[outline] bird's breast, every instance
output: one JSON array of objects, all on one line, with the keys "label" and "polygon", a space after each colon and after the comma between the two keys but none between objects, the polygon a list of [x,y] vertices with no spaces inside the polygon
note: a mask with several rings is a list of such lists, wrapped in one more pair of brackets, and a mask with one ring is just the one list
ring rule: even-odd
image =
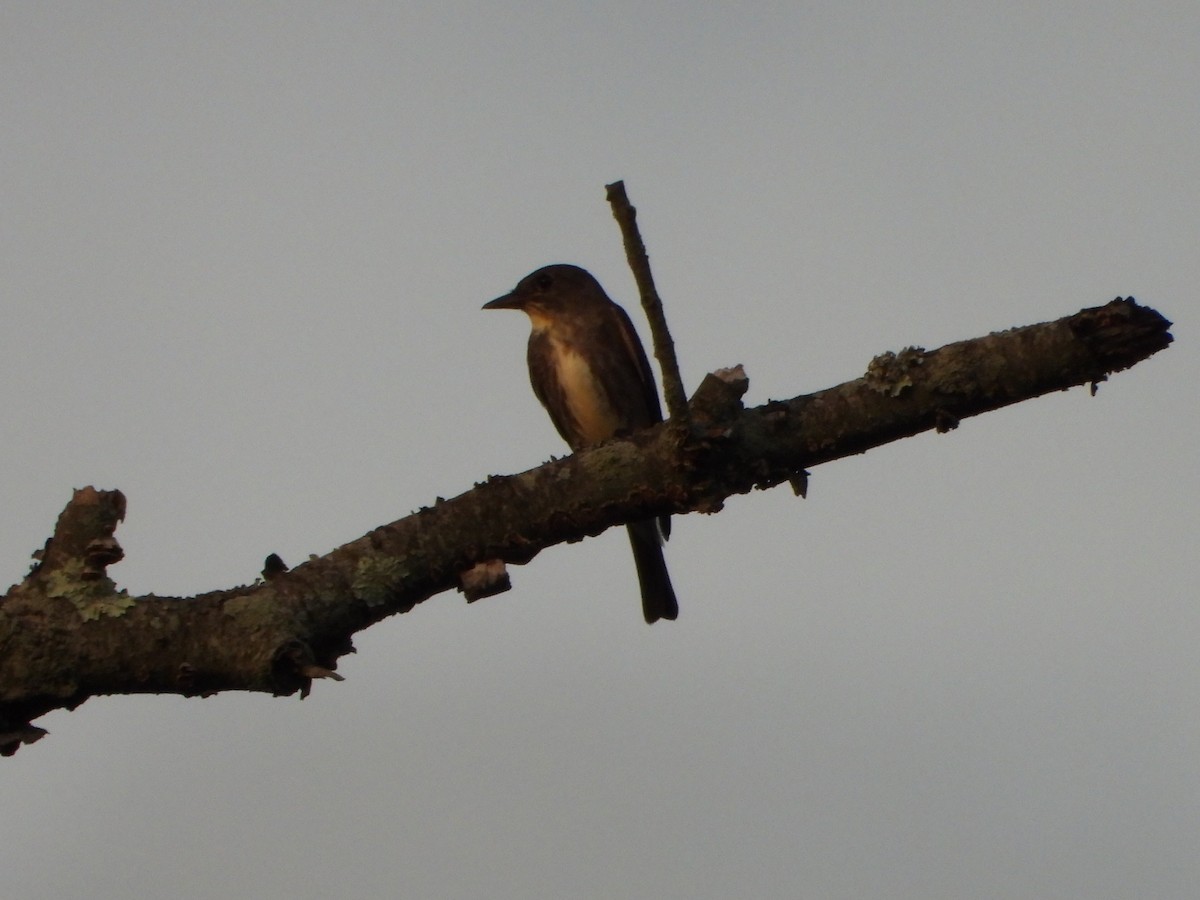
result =
[{"label": "bird's breast", "polygon": [[551,356],[557,380],[568,415],[574,427],[569,429],[577,439],[571,443],[593,444],[613,436],[624,424],[622,418],[613,407],[603,385],[586,357],[567,345],[554,341]]}]

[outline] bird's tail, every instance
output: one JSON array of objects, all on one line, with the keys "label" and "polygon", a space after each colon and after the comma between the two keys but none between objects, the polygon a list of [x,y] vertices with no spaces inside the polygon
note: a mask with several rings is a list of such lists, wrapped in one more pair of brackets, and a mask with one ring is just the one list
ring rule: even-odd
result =
[{"label": "bird's tail", "polygon": [[658,524],[654,519],[633,523],[627,526],[637,570],[645,620],[651,624],[660,619],[675,620],[678,614],[678,606],[664,558]]}]

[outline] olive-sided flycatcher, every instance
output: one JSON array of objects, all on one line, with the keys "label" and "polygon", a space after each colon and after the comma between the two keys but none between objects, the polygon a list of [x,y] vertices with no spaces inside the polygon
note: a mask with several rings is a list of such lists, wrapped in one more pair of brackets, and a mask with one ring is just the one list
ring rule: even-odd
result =
[{"label": "olive-sided flycatcher", "polygon": [[[662,422],[661,406],[647,357],[626,311],[611,301],[595,278],[584,269],[572,265],[560,264],[544,267],[523,278],[511,293],[485,304],[483,309],[520,309],[530,317],[532,330],[528,346],[528,363],[533,391],[544,406],[559,433],[575,452],[617,435]],[[669,533],[669,516],[630,523],[627,528],[632,544],[646,623],[678,617],[678,606],[665,563],[661,543]]]}]

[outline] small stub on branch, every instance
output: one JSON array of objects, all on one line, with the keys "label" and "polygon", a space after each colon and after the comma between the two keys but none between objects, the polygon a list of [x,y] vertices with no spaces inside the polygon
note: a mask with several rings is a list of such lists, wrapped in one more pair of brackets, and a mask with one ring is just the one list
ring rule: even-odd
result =
[{"label": "small stub on branch", "polygon": [[272,553],[266,557],[261,574],[265,581],[270,581],[290,570],[287,565],[278,554]]},{"label": "small stub on branch", "polygon": [[717,369],[712,373],[714,377],[732,386],[740,388],[740,393],[744,394],[748,387],[748,378],[742,364],[737,364],[735,366]]},{"label": "small stub on branch", "polygon": [[955,429],[959,426],[960,422],[959,418],[944,409],[939,409],[936,414],[935,427],[936,432],[940,434],[944,434]]},{"label": "small stub on branch", "polygon": [[748,390],[749,381],[742,364],[731,367],[719,369],[706,375],[689,402],[693,421],[707,430],[719,429],[743,410],[741,399]]},{"label": "small stub on branch", "polygon": [[301,675],[310,679],[329,679],[340,682],[345,681],[344,677],[330,669],[311,664],[302,666],[298,670]]},{"label": "small stub on branch", "polygon": [[0,755],[5,757],[12,756],[23,744],[31,744],[42,738],[48,733],[45,729],[26,723],[16,725],[9,724],[5,727],[0,726]]},{"label": "small stub on branch", "polygon": [[469,603],[511,590],[511,581],[504,561],[499,559],[484,561],[461,573],[459,579],[459,588]]},{"label": "small stub on branch", "polygon": [[810,474],[807,470],[801,470],[788,479],[795,496],[806,499],[808,487],[808,481]]},{"label": "small stub on branch", "polygon": [[118,490],[104,491],[90,486],[74,491],[72,498],[59,516],[52,538],[48,540],[40,555],[37,567],[44,575],[70,565],[86,570],[85,578],[95,580],[104,576],[104,568],[120,560],[124,554],[113,536],[118,525],[124,519],[126,502],[123,494]]}]

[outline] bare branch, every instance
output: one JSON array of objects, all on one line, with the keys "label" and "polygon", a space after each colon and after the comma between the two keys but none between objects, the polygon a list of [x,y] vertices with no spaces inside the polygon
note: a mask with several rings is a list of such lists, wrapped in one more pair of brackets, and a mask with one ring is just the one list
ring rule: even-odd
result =
[{"label": "bare branch", "polygon": [[739,368],[706,377],[691,402],[688,428],[666,423],[513,476],[493,476],[472,490],[404,518],[290,570],[277,558],[266,565],[266,581],[189,598],[129,597],[110,580],[105,569],[121,556],[112,534],[126,507],[120,491],[77,490],[32,572],[0,600],[0,751],[7,754],[41,736],[30,720],[54,708],[74,708],[91,696],[118,693],[206,694],[229,689],[306,694],[314,678],[334,678],[338,657],[351,651],[353,633],[455,586],[478,598],[505,588],[502,569],[478,564],[491,560],[525,564],[543,549],[655,514],[718,510],[729,495],[801,480],[805,469],[927,430],[949,431],[964,418],[1072,386],[1097,383],[1170,345],[1169,321],[1129,298],[1047,323],[1019,328],[927,351],[911,348],[872,359],[865,376],[827,390],[746,410],[740,405],[747,383]]},{"label": "bare branch", "polygon": [[649,322],[655,356],[659,363],[663,378],[663,386],[668,418],[684,423],[688,415],[684,389],[673,342],[666,321],[662,303],[655,286],[646,250],[636,223],[636,210],[629,201],[623,181],[618,181],[606,186],[607,198],[622,233],[627,259],[638,286],[641,302]]}]

